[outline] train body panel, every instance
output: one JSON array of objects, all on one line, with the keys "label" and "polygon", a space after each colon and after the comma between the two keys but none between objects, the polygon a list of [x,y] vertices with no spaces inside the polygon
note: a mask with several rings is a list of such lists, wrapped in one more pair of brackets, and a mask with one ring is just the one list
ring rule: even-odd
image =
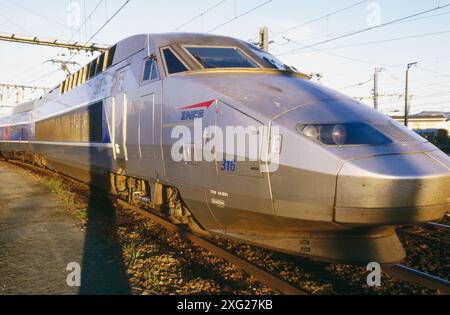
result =
[{"label": "train body panel", "polygon": [[[245,42],[225,37],[193,34],[136,35],[120,42],[42,98],[19,106],[11,116],[0,118],[0,154],[7,158],[21,158],[56,170],[81,180],[107,188],[132,202],[145,202],[173,220],[207,232],[281,251],[326,260],[352,262],[398,262],[406,255],[393,226],[439,219],[450,209],[450,159],[433,145],[387,117],[341,94],[314,83],[270,55]],[[257,141],[256,151],[251,144]]]}]

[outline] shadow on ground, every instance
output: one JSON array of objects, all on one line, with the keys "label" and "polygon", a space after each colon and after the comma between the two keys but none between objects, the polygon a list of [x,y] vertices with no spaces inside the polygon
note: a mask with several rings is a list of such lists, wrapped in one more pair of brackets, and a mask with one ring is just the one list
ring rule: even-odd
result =
[{"label": "shadow on ground", "polygon": [[[127,295],[132,294],[123,258],[123,251],[119,241],[116,220],[116,210],[111,201],[105,193],[96,193],[96,189],[91,187],[87,212],[87,222],[82,267],[81,287],[79,291],[80,295]],[[112,169],[112,162],[108,151],[92,145],[89,150],[89,161],[91,178],[90,180],[91,186],[96,186],[106,189],[109,185],[109,177],[106,175],[98,175],[99,166],[108,171]],[[99,111],[94,107],[89,112],[89,132],[90,142],[108,141],[105,136],[102,122],[103,110]]]}]

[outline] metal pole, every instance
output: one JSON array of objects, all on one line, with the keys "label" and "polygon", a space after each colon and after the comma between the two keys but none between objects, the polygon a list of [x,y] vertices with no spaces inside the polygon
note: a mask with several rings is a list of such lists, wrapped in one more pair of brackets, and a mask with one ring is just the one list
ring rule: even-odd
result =
[{"label": "metal pole", "polygon": [[381,69],[375,68],[374,79],[374,89],[373,93],[374,105],[374,109],[377,110],[379,109],[378,102],[379,95],[378,90],[378,74],[380,70]]},{"label": "metal pole", "polygon": [[412,67],[417,65],[418,63],[419,62],[415,62],[407,65],[406,76],[405,96],[405,115],[404,120],[406,128],[407,127],[409,126],[409,72]]},{"label": "metal pole", "polygon": [[268,52],[269,50],[269,31],[268,27],[263,27],[261,28],[260,29],[260,38],[259,45],[262,50]]},{"label": "metal pole", "polygon": [[405,127],[408,127],[409,125],[409,108],[408,101],[409,79],[409,65],[406,71],[406,79],[405,96],[405,100],[404,121]]}]

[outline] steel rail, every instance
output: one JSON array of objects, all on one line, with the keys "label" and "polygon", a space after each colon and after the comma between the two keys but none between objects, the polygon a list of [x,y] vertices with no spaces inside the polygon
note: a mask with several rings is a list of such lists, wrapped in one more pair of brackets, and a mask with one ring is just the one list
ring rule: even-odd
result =
[{"label": "steel rail", "polygon": [[403,265],[398,264],[387,269],[385,272],[394,278],[413,284],[417,284],[429,289],[433,290],[437,290],[442,295],[450,295],[450,281],[425,273]]},{"label": "steel rail", "polygon": [[439,229],[446,230],[450,231],[450,226],[448,225],[446,225],[441,223],[431,222],[426,223],[430,226],[434,227]]},{"label": "steel rail", "polygon": [[[247,260],[240,258],[221,248],[205,239],[199,237],[180,226],[172,223],[166,219],[156,214],[140,208],[125,201],[112,194],[108,194],[109,198],[118,205],[122,207],[127,208],[144,217],[160,225],[168,231],[176,233],[186,240],[190,241],[194,245],[206,249],[217,257],[221,258],[241,269],[241,270],[254,277],[260,282],[278,293],[285,295],[309,295],[305,292],[256,266]],[[70,180],[85,184],[84,182],[58,172],[42,168],[20,161],[6,159],[7,162],[28,168],[63,177]]]},{"label": "steel rail", "polygon": [[[176,233],[193,244],[209,251],[216,256],[221,258],[238,267],[248,274],[253,276],[261,282],[277,292],[286,295],[308,295],[308,294],[247,261],[236,256],[206,240],[197,236],[178,225],[172,223],[166,219],[156,214],[132,205],[116,196],[109,194],[108,196],[118,205],[122,207],[127,208],[160,225],[168,231]],[[394,266],[390,266],[385,270],[387,274],[396,279],[404,281],[411,284],[416,284],[429,289],[438,291],[441,294],[450,295],[450,281],[428,274],[400,264]],[[23,162],[15,160],[7,160],[8,162],[30,168],[60,176],[85,184],[86,183],[60,173],[42,168]]]},{"label": "steel rail", "polygon": [[307,295],[307,293],[299,289],[280,279],[245,260],[240,258],[217,246],[205,239],[201,238],[181,227],[170,222],[164,218],[153,213],[142,209],[133,205],[114,196],[111,197],[121,206],[128,208],[137,213],[159,224],[169,231],[177,233],[184,239],[188,240],[192,243],[209,251],[216,256],[221,258],[238,267],[245,272],[253,276],[261,282],[279,293],[286,295]]}]

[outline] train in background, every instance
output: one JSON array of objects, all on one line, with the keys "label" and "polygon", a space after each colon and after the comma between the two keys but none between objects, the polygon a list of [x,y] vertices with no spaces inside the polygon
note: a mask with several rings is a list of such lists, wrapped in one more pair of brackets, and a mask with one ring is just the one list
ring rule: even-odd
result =
[{"label": "train in background", "polygon": [[421,129],[417,130],[414,130],[415,132],[427,140],[431,143],[435,145],[439,148],[444,152],[450,155],[450,136],[448,131],[444,129]]},{"label": "train in background", "polygon": [[[396,232],[396,226],[439,220],[450,210],[450,158],[431,143],[393,120],[344,95],[312,82],[308,78],[271,55],[246,42],[222,36],[177,33],[173,34],[142,34],[125,39],[72,75],[42,98],[17,106],[9,117],[0,117],[0,154],[7,159],[18,159],[57,171],[108,190],[133,204],[147,208],[203,236],[216,235],[282,252],[326,261],[367,264],[374,261],[386,264],[402,261],[406,254]],[[174,161],[171,153],[176,141],[171,133],[178,125],[193,131],[196,120],[201,120],[204,126],[254,126],[265,133],[258,135],[266,142],[257,161],[249,160],[245,154],[227,160],[219,158],[212,161]],[[274,172],[263,172],[271,162],[261,156],[279,155],[279,167]],[[189,141],[178,148],[187,156],[202,149]],[[213,136],[204,134],[200,142],[216,141]],[[220,158],[230,152],[214,152]]]}]

